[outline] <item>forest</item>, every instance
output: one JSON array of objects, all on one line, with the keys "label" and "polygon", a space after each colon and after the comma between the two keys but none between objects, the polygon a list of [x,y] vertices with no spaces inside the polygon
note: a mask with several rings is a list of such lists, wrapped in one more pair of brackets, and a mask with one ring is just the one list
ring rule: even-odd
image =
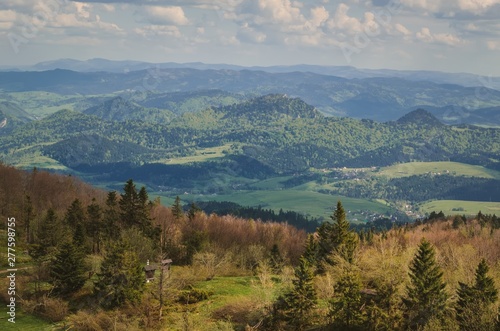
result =
[{"label": "forest", "polygon": [[[473,217],[458,215],[448,217],[436,211],[427,218],[414,223],[396,225],[381,231],[369,228],[357,232],[351,226],[341,201],[332,201],[332,217],[310,232],[298,229],[286,222],[287,212],[279,213],[276,221],[202,212],[195,203],[184,209],[178,197],[170,207],[163,206],[158,199],[151,199],[145,187],[140,187],[129,178],[118,191],[106,191],[89,186],[74,176],[53,174],[38,170],[23,171],[0,164],[0,207],[3,267],[7,269],[7,242],[15,242],[16,262],[16,296],[18,319],[15,326],[40,330],[356,330],[498,330],[500,326],[498,306],[498,285],[500,281],[500,221],[497,216],[479,212]],[[15,218],[15,240],[8,236],[8,220]],[[7,304],[11,297],[3,290],[0,298]],[[3,276],[1,288],[8,288],[8,278]],[[145,270],[157,270],[147,281]],[[5,320],[6,330],[14,330]]]}]

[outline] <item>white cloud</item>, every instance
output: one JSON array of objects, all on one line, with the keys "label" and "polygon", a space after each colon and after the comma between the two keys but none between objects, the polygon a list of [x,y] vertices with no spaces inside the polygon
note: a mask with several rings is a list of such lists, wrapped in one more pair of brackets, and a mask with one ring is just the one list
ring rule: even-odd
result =
[{"label": "white cloud", "polygon": [[177,26],[154,25],[152,25],[134,29],[134,32],[141,37],[150,38],[158,36],[163,37],[170,37],[179,38],[182,36]]},{"label": "white cloud", "polygon": [[163,7],[159,6],[146,6],[144,9],[144,13],[146,20],[153,24],[163,25],[180,25],[178,26],[187,25],[190,23],[188,19],[185,15],[183,8],[178,6]]},{"label": "white cloud", "polygon": [[500,51],[500,41],[496,41],[491,40],[487,41],[487,46],[489,50],[498,51]]},{"label": "white cloud", "polygon": [[394,26],[395,30],[401,34],[405,36],[407,36],[411,35],[411,31],[410,31],[404,26],[402,24],[396,23]]},{"label": "white cloud", "polygon": [[426,43],[430,43],[445,44],[451,46],[455,46],[461,44],[463,41],[458,37],[454,35],[445,33],[439,33],[433,34],[428,27],[423,27],[420,31],[416,33],[416,38],[421,41]]},{"label": "white cloud", "polygon": [[261,43],[265,42],[267,38],[266,34],[256,30],[248,25],[248,23],[246,23],[242,25],[238,31],[237,36],[238,40],[244,42]]}]

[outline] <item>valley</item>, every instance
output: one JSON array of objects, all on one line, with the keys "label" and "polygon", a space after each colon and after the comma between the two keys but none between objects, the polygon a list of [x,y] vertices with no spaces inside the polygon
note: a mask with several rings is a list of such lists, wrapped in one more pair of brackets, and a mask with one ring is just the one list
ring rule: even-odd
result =
[{"label": "valley", "polygon": [[[160,197],[167,206],[179,195],[185,204],[204,201],[229,201],[245,207],[295,211],[318,221],[326,220],[335,201],[343,199],[352,222],[361,224],[380,218],[408,221],[425,217],[433,207],[441,207],[449,213],[459,211],[474,215],[483,202],[500,203],[500,129],[463,124],[447,125],[445,120],[424,109],[395,113],[384,105],[365,105],[347,117],[334,116],[318,103],[320,99],[296,90],[291,94],[270,94],[285,76],[293,82],[301,76],[308,82],[334,82],[343,88],[352,89],[352,84],[367,84],[374,91],[374,78],[355,80],[297,72],[294,76],[255,71],[238,73],[238,80],[229,80],[227,71],[202,71],[190,69],[166,69],[155,72],[161,77],[170,77],[158,81],[157,89],[136,93],[129,89],[141,75],[139,71],[106,78],[122,80],[108,84],[105,90],[94,85],[94,77],[103,77],[104,73],[82,75],[78,72],[64,71],[24,73],[24,77],[8,74],[20,84],[5,85],[0,97],[0,110],[9,125],[0,129],[0,161],[25,169],[38,168],[74,175],[102,188],[115,189],[131,178],[145,185],[154,197]],[[181,74],[197,82],[197,89],[176,91],[171,88]],[[423,88],[421,83],[405,81],[402,88],[394,88],[396,81],[390,83],[400,97]],[[468,207],[458,211],[453,203],[434,203],[440,201],[470,201]],[[212,89],[202,83],[209,75],[219,77]],[[494,106],[497,92],[492,90],[484,106]],[[427,94],[428,109],[436,110],[437,99]],[[252,82],[253,76],[260,77],[258,92]],[[291,84],[284,85],[281,91],[289,91]],[[339,103],[327,106],[342,109]],[[28,84],[26,78],[39,77]],[[373,119],[392,119],[382,123]],[[60,89],[63,77],[68,82]],[[79,88],[84,94],[74,94]],[[314,100],[312,105],[303,100]]]}]

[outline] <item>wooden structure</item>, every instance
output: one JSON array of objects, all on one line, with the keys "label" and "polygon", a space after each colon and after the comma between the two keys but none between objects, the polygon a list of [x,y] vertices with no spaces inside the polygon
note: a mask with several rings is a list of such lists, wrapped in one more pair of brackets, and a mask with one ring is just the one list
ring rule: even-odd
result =
[{"label": "wooden structure", "polygon": [[148,259],[146,265],[143,269],[145,273],[146,281],[147,283],[152,282],[155,278],[155,271],[160,268],[161,272],[161,276],[163,276],[163,272],[165,271],[169,272],[170,271],[170,267],[173,261],[170,259],[165,259],[161,261],[161,265],[155,264],[150,264],[149,260]]}]

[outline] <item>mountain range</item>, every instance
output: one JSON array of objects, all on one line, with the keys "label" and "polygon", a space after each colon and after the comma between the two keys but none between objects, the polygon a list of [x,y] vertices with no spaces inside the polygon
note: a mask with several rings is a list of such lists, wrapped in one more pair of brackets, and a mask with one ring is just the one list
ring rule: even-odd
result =
[{"label": "mountain range", "polygon": [[[174,105],[167,100],[173,97],[173,93],[190,94],[193,99],[196,93],[207,95],[207,91],[216,90],[222,102],[217,103],[205,102],[203,106],[213,106],[235,102],[265,94],[284,93],[292,97],[298,97],[315,107],[324,114],[330,116],[342,116],[387,121],[395,120],[410,111],[420,108],[426,108],[443,122],[449,124],[500,125],[500,117],[496,111],[500,103],[500,91],[482,86],[469,87],[456,84],[446,84],[395,77],[346,78],[309,72],[294,72],[276,73],[254,70],[168,68],[162,69],[131,71],[125,73],[109,72],[79,72],[59,69],[33,72],[0,72],[0,98],[11,93],[31,91],[44,91],[66,97],[90,98],[96,95],[121,96],[126,99],[130,99],[145,107],[161,108],[176,112]],[[199,108],[187,106],[183,111],[199,110]],[[163,112],[155,112],[162,113],[161,117],[171,118]]]}]

